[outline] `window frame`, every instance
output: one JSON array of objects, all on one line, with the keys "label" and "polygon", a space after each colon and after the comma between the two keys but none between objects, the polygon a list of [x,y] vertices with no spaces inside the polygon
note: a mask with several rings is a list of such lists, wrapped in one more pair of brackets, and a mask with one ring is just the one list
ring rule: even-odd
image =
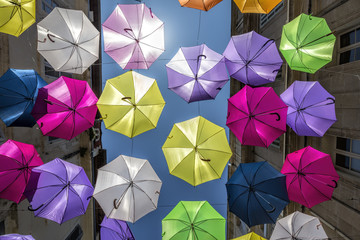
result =
[{"label": "window frame", "polygon": [[[335,164],[334,164],[336,168],[337,169],[341,170],[347,173],[349,173],[353,175],[360,176],[360,172],[358,172],[354,170],[351,169],[352,158],[355,158],[360,159],[360,154],[354,153],[352,151],[353,144],[353,140],[360,140],[358,139],[354,139],[342,137],[336,137],[335,157]],[[350,140],[350,146],[349,151],[344,150],[340,149],[337,148],[338,138],[343,138],[349,140]],[[337,159],[336,155],[339,154],[349,158],[349,167],[347,168],[337,164]]]},{"label": "window frame", "polygon": [[[285,7],[284,1],[281,1],[278,5],[273,8],[268,14],[260,14],[259,21],[259,28],[261,29],[274,19],[278,14],[278,13],[282,11]],[[266,20],[263,20],[264,19]]]},{"label": "window frame", "polygon": [[[351,63],[355,62],[360,61],[360,59],[358,60],[356,60],[356,49],[359,48],[360,48],[360,39],[359,42],[356,42],[356,31],[359,30],[360,32],[360,26],[357,25],[357,26],[351,28],[346,31],[345,31],[338,35],[338,55],[338,62],[337,60],[338,65],[350,64]],[[354,31],[355,39],[355,43],[348,45],[344,47],[341,47],[341,37],[346,34],[350,33],[353,31]],[[355,60],[344,63],[341,63],[341,54],[351,50],[355,50],[355,57],[354,55]]]}]

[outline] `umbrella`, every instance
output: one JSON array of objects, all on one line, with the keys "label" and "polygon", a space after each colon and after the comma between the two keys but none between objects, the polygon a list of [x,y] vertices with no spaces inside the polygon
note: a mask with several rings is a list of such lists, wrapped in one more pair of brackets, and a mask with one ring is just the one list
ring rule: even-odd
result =
[{"label": "umbrella", "polygon": [[0,79],[0,117],[7,127],[11,126],[32,127],[34,126],[36,122],[34,118],[32,117],[31,112],[35,103],[36,98],[38,94],[38,89],[43,87],[48,84],[33,70],[9,69]]},{"label": "umbrella", "polygon": [[241,164],[239,166],[226,184],[229,206],[229,210],[237,216],[250,227],[255,225],[269,223],[274,223],[283,209],[289,202],[286,187],[286,177],[275,169],[267,162],[254,162]]},{"label": "umbrella", "polygon": [[165,104],[165,102],[157,85],[156,80],[142,75],[133,71],[130,71],[112,79],[107,80],[105,87],[97,105],[102,116],[106,127],[107,128],[125,135],[131,138],[156,127],[158,121]]},{"label": "umbrella", "polygon": [[105,240],[135,240],[135,239],[127,223],[123,221],[114,219],[108,218],[105,216],[101,224],[99,225],[101,226],[100,231],[100,239]]},{"label": "umbrella", "polygon": [[267,147],[276,139],[286,131],[286,118],[287,108],[288,108],[276,94],[272,88],[268,87],[251,88],[251,87],[247,85],[228,100],[228,115],[226,124],[243,145],[249,145]]},{"label": "umbrella", "polygon": [[252,232],[250,233],[249,233],[240,237],[233,239],[231,240],[266,240],[266,239],[260,236],[253,232]]},{"label": "umbrella", "polygon": [[213,7],[222,1],[223,0],[179,0],[181,6],[183,7],[187,7],[201,10],[206,11],[210,10]]},{"label": "umbrella", "polygon": [[313,206],[325,201],[330,200],[334,190],[337,186],[337,181],[339,180],[339,176],[336,172],[330,155],[319,151],[309,146],[307,147],[287,155],[286,159],[282,168],[281,172],[286,175],[286,184],[290,201],[291,200],[297,202],[309,208],[313,207]]},{"label": "umbrella", "polygon": [[262,13],[267,14],[283,0],[261,0],[263,1],[255,0],[234,0],[234,1],[242,13]]},{"label": "umbrella", "polygon": [[325,19],[304,14],[302,14],[287,24],[283,26],[281,41],[279,49],[292,70],[296,70],[310,73],[314,73],[323,66],[332,61],[333,50],[336,38],[332,33],[327,24]]},{"label": "umbrella", "polygon": [[38,31],[38,51],[49,63],[56,71],[68,72],[69,73],[81,74],[99,58],[99,45],[100,33],[93,25],[82,11],[78,10],[63,9],[57,7],[37,25]]},{"label": "umbrella", "polygon": [[152,11],[143,4],[118,4],[113,12],[106,21],[102,24],[104,37],[104,51],[120,65],[124,69],[148,69],[159,56],[165,51],[164,46],[164,26],[162,21],[158,19]]},{"label": "umbrella", "polygon": [[61,224],[75,217],[85,214],[88,205],[94,189],[93,188],[83,168],[60,159],[57,158],[41,166],[34,168],[31,175],[29,183],[24,194],[25,194],[30,203],[29,210],[34,212],[35,216],[45,218]]},{"label": "umbrella", "polygon": [[96,103],[98,99],[97,98],[86,81],[77,80],[65,77],[60,77],[60,78],[48,85],[40,89],[32,113],[44,135],[70,140],[84,131],[93,126],[97,110]]},{"label": "umbrella", "polygon": [[16,36],[17,37],[19,36],[36,21],[36,0],[0,0],[0,32]]},{"label": "umbrella", "polygon": [[302,239],[317,240],[324,240],[328,239],[328,238],[318,218],[305,214],[304,214],[297,211],[277,221],[270,240],[298,240]]},{"label": "umbrella", "polygon": [[186,47],[180,48],[178,52],[166,66],[167,70],[169,88],[176,93],[186,101],[190,102],[210,99],[214,99],[219,92],[229,79],[225,64],[225,60],[223,56],[213,51],[204,44],[192,47]]},{"label": "umbrella", "polygon": [[226,58],[226,65],[229,72],[230,76],[246,84],[257,86],[275,81],[276,75],[281,68],[283,62],[280,56],[275,43],[273,39],[268,39],[260,35],[253,31],[241,35],[233,36],[223,54]]},{"label": "umbrella", "polygon": [[2,235],[0,236],[0,240],[35,240],[31,235],[27,235],[13,234],[9,234],[5,235]]},{"label": "umbrella", "polygon": [[335,98],[331,95],[316,81],[311,82],[309,81],[295,81],[280,97],[288,107],[287,119],[287,123],[295,132],[298,136],[311,136],[322,137],[325,133],[332,125],[336,121],[335,108]]},{"label": "umbrella", "polygon": [[29,180],[32,169],[43,164],[34,146],[27,144],[11,140],[9,140],[0,146],[0,198],[7,199],[17,203],[26,198],[23,195],[24,191]]},{"label": "umbrella", "polygon": [[189,120],[175,124],[173,127],[162,148],[164,154],[171,174],[180,178],[192,185],[195,186],[208,181],[221,178],[222,173],[232,153],[227,140],[225,129],[211,122],[200,116],[198,116]]},{"label": "umbrella", "polygon": [[133,223],[150,212],[156,209],[162,183],[161,181],[147,160],[121,155],[106,165],[98,169],[98,175],[94,192],[94,197],[103,209],[107,217],[131,222]]},{"label": "umbrella", "polygon": [[162,221],[162,240],[200,240],[204,239],[211,240],[225,240],[225,226],[226,220],[206,201],[180,201],[174,208]]}]

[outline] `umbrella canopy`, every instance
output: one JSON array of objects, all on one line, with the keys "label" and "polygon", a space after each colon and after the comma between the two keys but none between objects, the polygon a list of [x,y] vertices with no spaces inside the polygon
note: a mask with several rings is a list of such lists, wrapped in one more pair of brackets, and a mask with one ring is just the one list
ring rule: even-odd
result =
[{"label": "umbrella canopy", "polygon": [[65,77],[60,77],[60,78],[48,85],[40,89],[33,109],[31,114],[36,120],[41,130],[44,135],[70,140],[81,133],[94,125],[97,108],[96,104],[98,100],[90,87],[86,81],[78,80]]},{"label": "umbrella canopy", "polygon": [[108,218],[105,216],[101,224],[99,225],[101,226],[100,231],[100,239],[107,240],[135,240],[135,239],[127,223],[123,221],[114,219]]},{"label": "umbrella canopy", "polygon": [[233,239],[231,240],[266,240],[266,239],[260,236],[253,232],[252,232],[250,233],[249,233],[240,237]]},{"label": "umbrella canopy", "polygon": [[287,107],[277,95],[271,87],[264,87],[252,88],[247,85],[228,100],[228,115],[226,124],[243,145],[249,145],[267,147],[277,138],[283,134],[286,130],[286,121]]},{"label": "umbrella canopy", "polygon": [[208,181],[221,178],[222,173],[232,153],[227,140],[225,129],[211,122],[200,116],[194,118],[174,125],[162,148],[171,174],[180,178],[192,185],[195,186]]},{"label": "umbrella canopy", "polygon": [[242,13],[262,13],[267,14],[283,0],[261,0],[263,1],[255,0],[234,0],[234,1]]},{"label": "umbrella canopy", "polygon": [[292,240],[296,239],[323,240],[329,239],[328,238],[318,218],[305,214],[304,214],[297,211],[277,221],[270,240]]},{"label": "umbrella canopy", "polygon": [[75,217],[85,214],[89,202],[94,190],[83,168],[60,159],[57,158],[41,166],[34,168],[31,175],[29,183],[24,193],[30,202],[29,210],[34,211],[35,216],[51,220],[60,224],[65,222]]},{"label": "umbrella canopy", "polygon": [[162,221],[162,240],[200,240],[204,239],[211,240],[225,240],[225,226],[226,220],[206,201],[180,201],[174,208]]},{"label": "umbrella canopy", "polygon": [[162,21],[157,18],[149,8],[147,8],[145,4],[118,4],[113,12],[106,21],[102,24],[104,37],[104,51],[120,65],[124,69],[148,69],[159,56],[165,51],[164,46],[164,26]]},{"label": "umbrella canopy", "polygon": [[297,202],[309,208],[313,207],[315,205],[325,201],[330,200],[334,190],[337,186],[337,181],[339,180],[339,176],[336,172],[330,155],[319,151],[309,146],[307,147],[287,155],[286,159],[282,168],[281,172],[286,175],[286,184],[290,200]]},{"label": "umbrella canopy", "polygon": [[210,99],[214,99],[219,92],[229,79],[225,63],[225,60],[223,56],[213,51],[204,44],[192,47],[182,47],[166,66],[167,71],[169,88],[176,93],[186,101],[190,102]]},{"label": "umbrella canopy", "polygon": [[253,31],[240,35],[234,36],[231,38],[229,43],[223,54],[226,58],[226,65],[229,72],[230,76],[248,85],[257,86],[275,81],[276,75],[281,68],[283,62],[278,51],[274,40],[266,38]]},{"label": "umbrella canopy", "polygon": [[223,0],[179,0],[180,5],[183,7],[187,7],[201,10],[206,11],[210,10],[213,7],[222,1]]},{"label": "umbrella canopy", "polygon": [[99,99],[97,105],[102,116],[106,127],[107,128],[125,135],[131,138],[156,127],[158,121],[165,104],[165,102],[157,85],[156,80],[132,71],[126,73],[112,79],[107,80],[102,94]]},{"label": "umbrella canopy", "polygon": [[287,123],[295,132],[298,136],[311,136],[322,137],[329,128],[336,122],[335,105],[335,98],[331,95],[316,81],[295,81],[280,97],[288,107],[287,119]]},{"label": "umbrella canopy", "polygon": [[56,71],[68,72],[69,73],[81,74],[99,58],[99,44],[100,34],[83,12],[84,11],[65,9],[55,7],[52,12],[48,15],[37,25],[38,33],[38,51],[49,63]]},{"label": "umbrella canopy", "polygon": [[24,127],[33,127],[36,122],[31,113],[37,97],[39,88],[42,88],[48,84],[33,70],[9,69],[0,79],[0,117],[7,127],[11,126]]},{"label": "umbrella canopy", "polygon": [[156,209],[162,183],[161,181],[147,160],[121,155],[106,165],[98,169],[98,175],[94,192],[94,197],[103,209],[107,217],[131,222],[133,223],[150,212]]},{"label": "umbrella canopy", "polygon": [[7,199],[17,203],[26,198],[23,195],[27,184],[28,184],[31,172],[33,168],[42,165],[43,163],[38,154],[34,146],[27,144],[11,140],[9,140],[0,146],[0,198]]},{"label": "umbrella canopy", "polygon": [[240,164],[234,173],[228,181],[226,185],[228,195],[229,209],[232,212],[248,225],[249,227],[260,224],[270,223],[274,223],[283,209],[289,202],[289,201],[286,189],[286,177],[275,169],[267,162],[254,162],[252,163],[248,163]]},{"label": "umbrella canopy", "polygon": [[336,38],[332,33],[327,24],[325,19],[304,14],[302,14],[287,24],[283,26],[281,41],[279,49],[292,70],[296,70],[310,73],[314,73],[323,66],[332,61],[333,50]]},{"label": "umbrella canopy", "polygon": [[9,234],[5,235],[2,235],[0,236],[0,240],[35,240],[31,235],[27,235],[13,234]]},{"label": "umbrella canopy", "polygon": [[36,21],[36,0],[0,0],[0,32],[16,36],[17,37],[19,36]]}]

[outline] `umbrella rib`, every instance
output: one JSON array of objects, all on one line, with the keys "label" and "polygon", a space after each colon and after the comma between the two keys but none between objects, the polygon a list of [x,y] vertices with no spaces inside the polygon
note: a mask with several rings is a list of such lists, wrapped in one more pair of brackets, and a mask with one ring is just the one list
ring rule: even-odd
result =
[{"label": "umbrella rib", "polygon": [[[0,28],[4,26],[9,23],[16,13],[17,12],[17,7],[9,6],[7,7],[13,7],[12,11],[8,20],[9,21],[6,21],[2,26],[1,24]],[[15,9],[16,11],[14,11]]]},{"label": "umbrella rib", "polygon": [[182,201],[181,203],[186,213],[190,223],[192,223],[193,222],[190,217],[188,212],[183,203]]},{"label": "umbrella rib", "polygon": [[[260,202],[256,194],[256,191],[255,193],[254,191],[254,196],[256,200],[260,206],[266,214],[268,217],[272,222],[272,223],[276,223],[275,222],[270,215],[268,211],[268,210],[265,209]],[[258,192],[257,194],[262,198],[266,201],[267,201],[267,202],[270,206],[272,204],[269,202],[259,194]]]},{"label": "umbrella rib", "polygon": [[150,195],[149,197],[145,191],[144,191],[138,186],[134,183],[134,187],[141,191],[142,192],[147,196],[153,205],[156,210],[157,207],[150,197]]},{"label": "umbrella rib", "polygon": [[260,166],[258,168],[253,175],[251,182],[252,183],[256,182],[255,181],[256,176],[258,172],[260,169],[261,168],[262,168],[265,163],[266,162],[262,162]]},{"label": "umbrella rib", "polygon": [[195,228],[197,228],[197,230],[205,233],[212,237],[214,240],[217,240],[217,238],[213,235],[207,231],[203,229],[198,226],[194,226],[194,232],[196,236],[197,239],[200,240],[197,235],[195,231]]},{"label": "umbrella rib", "polygon": [[[70,26],[68,25],[64,17],[60,12],[58,9],[59,16],[60,15],[64,22],[66,26],[66,28],[69,32],[72,39],[72,41],[65,39],[64,40],[70,43],[73,43],[74,41],[74,37],[71,31],[70,32],[70,27],[72,27],[72,23],[73,22],[69,21],[70,25]],[[66,11],[66,13],[68,16],[69,20],[70,20],[70,18],[68,14],[68,11]]]},{"label": "umbrella rib", "polygon": [[155,29],[150,33],[144,36],[140,39],[138,40],[141,40],[145,38],[146,38],[151,35],[162,27],[163,27],[164,24],[162,23],[159,27]]},{"label": "umbrella rib", "polygon": [[[168,239],[170,240],[174,238],[174,237],[180,233],[184,232],[188,230],[189,230],[191,229],[187,229],[190,227],[186,227],[180,230]],[[188,236],[186,239],[188,239],[188,238],[190,234],[190,230]]]},{"label": "umbrella rib", "polygon": [[[328,104],[330,103],[324,103],[330,99],[325,99],[327,100],[324,100],[320,102],[312,104],[306,107],[304,107],[306,108],[302,110],[307,113],[305,110],[311,108],[313,108],[325,106],[332,104],[335,104],[333,103]],[[325,104],[320,104],[323,103]],[[302,109],[302,106],[301,107]]]},{"label": "umbrella rib", "polygon": [[[323,21],[319,21],[313,28],[300,43],[299,42],[300,48],[304,48],[303,47],[308,45],[309,44],[313,42],[308,43],[303,45],[303,44],[308,37],[312,35],[311,34],[322,22]],[[321,40],[319,39],[315,39],[315,43],[317,40]],[[305,25],[306,24],[303,24],[303,28]],[[299,32],[301,32],[300,30]]]},{"label": "umbrella rib", "polygon": [[65,121],[72,113],[70,111],[65,118],[64,116],[64,118],[60,124],[58,125],[53,129],[46,134],[47,135],[49,136],[52,132],[59,128]]},{"label": "umbrella rib", "polygon": [[8,189],[13,183],[15,183],[22,174],[22,171],[20,171],[14,180],[3,189],[0,191],[0,193],[2,193]]},{"label": "umbrella rib", "polygon": [[[290,236],[292,236],[292,232],[291,234],[278,220],[278,225],[282,227]],[[284,237],[282,238],[278,238],[278,240],[283,239],[288,239],[288,237]]]},{"label": "umbrella rib", "polygon": [[[270,87],[263,96],[259,99],[257,103],[253,109],[254,110],[250,113],[252,114],[254,111],[255,113],[255,111],[258,107],[260,103],[264,98],[270,91]],[[248,100],[247,103],[249,102]],[[250,106],[249,109],[250,111]]]},{"label": "umbrella rib", "polygon": [[[273,42],[274,44],[274,40],[269,39],[254,55],[250,60],[251,62],[257,58],[267,50],[272,44]],[[266,44],[269,43],[271,44]]]},{"label": "umbrella rib", "polygon": [[285,131],[281,129],[274,126],[272,126],[258,119],[255,118],[253,119],[264,124],[272,128],[279,130],[283,132],[285,132]]},{"label": "umbrella rib", "polygon": [[38,213],[35,213],[35,216],[37,216],[42,213],[47,206],[54,200],[55,200],[55,198],[65,189],[64,187],[56,194],[50,199],[45,202],[41,208]]},{"label": "umbrella rib", "polygon": [[75,190],[76,189],[73,190],[71,186],[71,184],[68,189],[76,195],[80,200],[82,208],[82,212],[84,212],[85,214],[86,210],[86,209],[83,202],[81,197],[80,196]]},{"label": "umbrella rib", "polygon": [[61,219],[61,223],[64,221],[65,213],[68,207],[69,203],[69,188],[66,188],[66,192],[65,193],[67,197],[66,201],[66,205],[62,216]]},{"label": "umbrella rib", "polygon": [[[306,125],[306,126],[310,127],[308,128],[312,130],[311,131],[317,135],[319,134],[316,132],[315,131],[312,127],[309,126],[305,118],[304,113],[303,114],[302,112],[297,115],[302,118]],[[317,117],[312,115],[310,115],[312,114],[307,114],[314,117]],[[296,125],[296,129],[297,131],[297,127]],[[298,119],[298,118],[299,117],[295,118]]]}]

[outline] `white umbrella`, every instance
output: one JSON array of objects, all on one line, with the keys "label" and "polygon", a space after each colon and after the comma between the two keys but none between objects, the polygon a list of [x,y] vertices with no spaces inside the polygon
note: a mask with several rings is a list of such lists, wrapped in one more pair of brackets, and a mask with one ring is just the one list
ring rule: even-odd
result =
[{"label": "white umbrella", "polygon": [[93,196],[98,202],[104,211],[107,217],[131,222],[133,223],[148,213],[156,209],[162,183],[161,181],[147,160],[121,155],[98,170],[98,176]]},{"label": "white umbrella", "polygon": [[99,53],[99,43],[100,35],[98,30],[93,25],[82,11],[58,8],[56,7],[52,12],[37,25],[38,33],[38,51],[50,64],[56,71],[81,74],[98,59]]},{"label": "white umbrella", "polygon": [[277,222],[270,240],[300,240],[304,239],[309,240],[324,240],[328,238],[318,218],[305,214],[301,213],[297,211],[290,215],[277,221]]}]

